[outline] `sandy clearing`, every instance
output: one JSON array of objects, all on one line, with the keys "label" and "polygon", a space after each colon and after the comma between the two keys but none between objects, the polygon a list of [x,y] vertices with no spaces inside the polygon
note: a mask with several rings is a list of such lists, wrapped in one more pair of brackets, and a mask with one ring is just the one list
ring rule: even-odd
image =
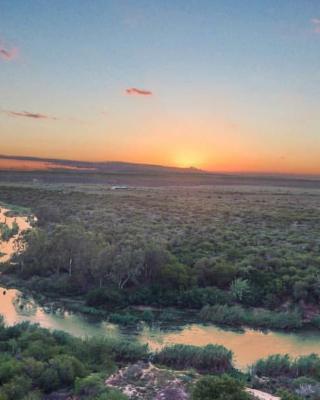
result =
[{"label": "sandy clearing", "polygon": [[19,225],[19,230],[18,234],[14,236],[7,241],[2,241],[0,238],[0,252],[4,254],[2,257],[0,253],[0,262],[7,262],[12,256],[16,250],[15,245],[16,241],[23,232],[31,228],[31,225],[27,216],[19,216],[9,217],[5,215],[10,210],[6,208],[0,206],[0,222],[5,223],[11,228],[13,223],[15,222]]},{"label": "sandy clearing", "polygon": [[246,391],[250,394],[256,397],[257,399],[262,400],[281,400],[281,398],[255,389],[246,388]]}]

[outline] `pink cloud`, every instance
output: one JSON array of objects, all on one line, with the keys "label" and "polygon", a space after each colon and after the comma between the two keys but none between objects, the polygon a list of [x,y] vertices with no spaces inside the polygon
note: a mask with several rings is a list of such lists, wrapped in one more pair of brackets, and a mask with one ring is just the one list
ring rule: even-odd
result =
[{"label": "pink cloud", "polygon": [[46,119],[57,120],[57,118],[44,114],[39,113],[35,113],[24,111],[20,112],[14,111],[7,110],[9,111],[5,111],[6,114],[12,117],[24,117],[36,119]]},{"label": "pink cloud", "polygon": [[314,32],[320,34],[320,18],[315,18],[311,20],[312,25],[313,23],[314,28]]},{"label": "pink cloud", "polygon": [[9,49],[4,45],[2,41],[0,41],[0,59],[7,61],[10,61],[16,59],[18,55],[18,50],[17,48],[13,48]]},{"label": "pink cloud", "polygon": [[142,96],[150,96],[154,94],[151,91],[145,90],[140,89],[132,87],[133,88],[130,88],[126,89],[126,93],[127,95]]}]

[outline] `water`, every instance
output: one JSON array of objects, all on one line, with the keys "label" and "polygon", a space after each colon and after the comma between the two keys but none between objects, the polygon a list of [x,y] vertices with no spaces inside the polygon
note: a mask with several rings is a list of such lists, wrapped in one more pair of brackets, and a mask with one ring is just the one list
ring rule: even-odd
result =
[{"label": "water", "polygon": [[295,356],[313,353],[320,353],[320,332],[309,332],[289,333],[269,331],[265,332],[247,329],[242,332],[222,329],[214,325],[188,324],[182,327],[174,326],[161,330],[158,325],[151,326],[141,325],[141,329],[123,329],[116,325],[103,321],[98,321],[84,315],[72,313],[57,308],[54,312],[49,309],[41,307],[33,298],[13,289],[0,288],[0,313],[4,316],[6,324],[10,325],[24,321],[29,321],[33,323],[39,323],[42,327],[61,330],[79,337],[89,337],[94,335],[125,338],[134,338],[143,343],[147,343],[153,351],[166,345],[178,343],[182,344],[205,345],[210,343],[223,345],[234,352],[235,364],[238,368],[244,369],[258,359],[275,353],[288,354]]}]

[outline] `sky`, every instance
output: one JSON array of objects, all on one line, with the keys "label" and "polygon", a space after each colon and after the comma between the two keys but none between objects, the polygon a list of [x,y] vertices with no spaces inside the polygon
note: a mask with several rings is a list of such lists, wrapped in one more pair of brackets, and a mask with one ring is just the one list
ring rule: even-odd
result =
[{"label": "sky", "polygon": [[192,166],[212,171],[265,172],[320,174],[320,0],[87,0],[0,0],[0,154],[101,161],[125,161],[187,167]]}]

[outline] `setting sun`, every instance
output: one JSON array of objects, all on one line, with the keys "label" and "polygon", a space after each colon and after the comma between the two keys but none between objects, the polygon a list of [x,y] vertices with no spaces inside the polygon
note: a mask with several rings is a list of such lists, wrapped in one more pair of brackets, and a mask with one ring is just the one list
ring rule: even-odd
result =
[{"label": "setting sun", "polygon": [[201,168],[203,161],[203,157],[199,154],[198,153],[187,150],[186,151],[182,151],[177,154],[174,160],[174,165],[178,166],[176,167],[187,168],[192,167],[197,168]]}]

